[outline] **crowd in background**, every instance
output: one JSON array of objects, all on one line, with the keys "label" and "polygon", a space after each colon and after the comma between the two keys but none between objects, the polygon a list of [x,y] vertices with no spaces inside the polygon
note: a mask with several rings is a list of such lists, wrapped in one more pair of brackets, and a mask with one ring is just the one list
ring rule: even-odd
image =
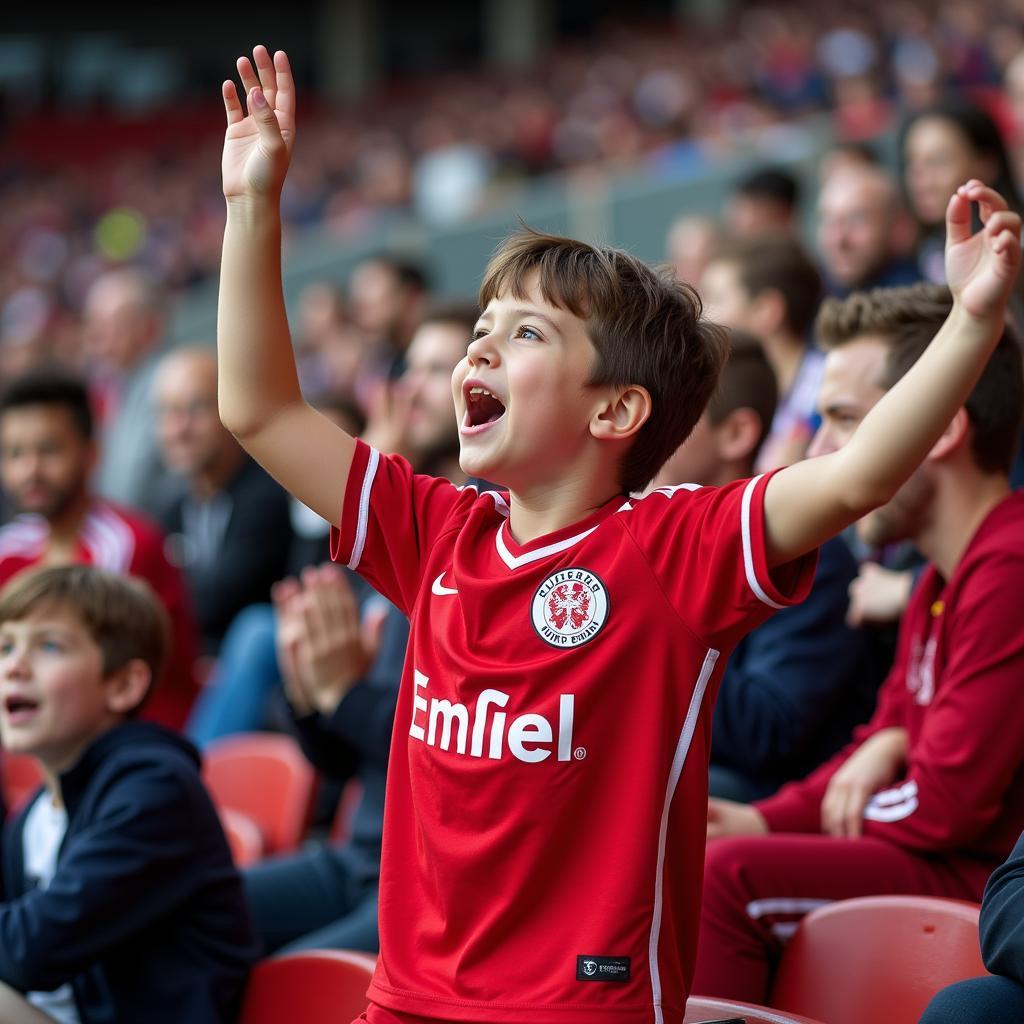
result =
[{"label": "crowd in background", "polygon": [[[922,107],[950,89],[992,108],[1017,145],[1013,106],[1019,85],[1005,102],[997,88],[1024,35],[1024,14],[1014,0],[957,1],[938,4],[870,2],[840,9],[806,3],[742,5],[721,26],[614,21],[596,30],[592,38],[560,41],[530,68],[508,73],[462,66],[426,78],[392,82],[358,105],[307,111],[282,208],[290,232],[320,226],[340,238],[358,238],[409,212],[430,223],[450,224],[506,200],[527,179],[553,171],[586,174],[628,171],[678,177],[717,164],[760,133],[767,148],[790,149],[802,118],[828,111],[841,139],[869,138],[892,126],[899,113]],[[24,357],[13,350],[46,339],[67,357],[81,352],[77,318],[90,285],[104,268],[125,260],[143,265],[172,292],[216,274],[223,223],[218,171],[219,123],[205,113],[177,119],[177,131],[153,132],[163,113],[128,130],[99,116],[88,123],[94,159],[79,161],[63,149],[55,161],[52,137],[76,133],[73,114],[20,134],[16,110],[8,126],[10,142],[0,176],[0,365]]]}]

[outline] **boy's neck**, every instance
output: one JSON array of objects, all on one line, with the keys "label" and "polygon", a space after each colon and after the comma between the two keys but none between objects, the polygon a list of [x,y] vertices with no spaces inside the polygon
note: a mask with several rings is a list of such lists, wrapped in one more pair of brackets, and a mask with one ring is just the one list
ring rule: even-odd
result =
[{"label": "boy's neck", "polygon": [[510,493],[509,529],[514,540],[519,544],[526,544],[540,537],[548,535],[587,518],[622,491],[615,485],[610,486],[605,482],[570,479],[556,485],[534,491]]}]

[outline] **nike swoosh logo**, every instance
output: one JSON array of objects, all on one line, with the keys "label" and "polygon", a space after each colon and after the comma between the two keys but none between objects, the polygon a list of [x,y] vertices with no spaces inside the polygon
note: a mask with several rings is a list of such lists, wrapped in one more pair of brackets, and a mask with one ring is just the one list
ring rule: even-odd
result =
[{"label": "nike swoosh logo", "polygon": [[442,583],[445,574],[443,571],[434,581],[431,588],[434,595],[441,596],[454,595],[458,593],[457,589],[446,587]]}]

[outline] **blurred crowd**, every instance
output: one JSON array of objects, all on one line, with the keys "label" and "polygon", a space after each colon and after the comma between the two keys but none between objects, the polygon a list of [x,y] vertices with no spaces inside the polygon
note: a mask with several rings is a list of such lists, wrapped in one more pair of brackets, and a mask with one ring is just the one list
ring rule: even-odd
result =
[{"label": "blurred crowd", "polygon": [[[741,4],[722,25],[615,21],[599,27],[591,38],[561,41],[529,68],[510,72],[462,67],[427,77],[389,83],[357,106],[307,111],[284,199],[285,222],[293,234],[316,225],[341,238],[356,238],[410,212],[430,224],[451,224],[502,201],[530,178],[556,170],[577,174],[631,172],[683,176],[728,157],[758,134],[784,151],[803,117],[830,110],[841,139],[875,137],[904,112],[920,108],[952,89],[989,107],[1016,144],[1015,88],[1004,101],[998,87],[1024,37],[1024,7],[1016,0],[933,3],[871,1],[839,8],[807,3]],[[142,265],[172,293],[216,274],[223,220],[218,171],[220,123],[213,117],[175,113],[175,130],[159,131],[162,113],[129,129],[98,116],[83,126],[71,115],[25,131],[12,111],[0,183],[0,365],[23,365],[35,345],[90,363],[96,356],[80,338],[78,318],[90,285],[105,268],[125,262]],[[57,141],[87,135],[97,158],[82,161]]]}]

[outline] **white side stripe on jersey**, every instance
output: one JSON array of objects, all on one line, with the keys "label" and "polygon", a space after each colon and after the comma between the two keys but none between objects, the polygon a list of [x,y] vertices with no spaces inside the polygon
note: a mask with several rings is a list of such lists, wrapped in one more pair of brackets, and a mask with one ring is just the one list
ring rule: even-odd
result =
[{"label": "white side stripe on jersey", "polygon": [[568,549],[594,532],[597,527],[593,527],[577,535],[519,556],[514,556],[509,550],[505,542],[503,534],[507,526],[507,521],[502,523],[496,534],[496,547],[501,558],[511,570]]},{"label": "white side stripe on jersey", "polygon": [[353,570],[357,569],[365,546],[371,492],[373,483],[380,459],[380,452],[370,447],[370,453],[361,488],[357,522],[352,551],[348,567]]},{"label": "white side stripe on jersey", "polygon": [[911,780],[898,788],[879,792],[870,799],[863,813],[864,819],[887,823],[902,820],[910,816],[919,806],[917,783]]},{"label": "white side stripe on jersey", "polygon": [[684,766],[708,683],[720,653],[709,647],[700,671],[677,744],[668,780],[660,825],[656,871],[653,915],[649,946],[649,963],[655,1024],[664,1024],[658,950],[663,910],[663,878],[669,816],[673,798]]},{"label": "white side stripe on jersey", "polygon": [[770,599],[757,578],[753,559],[751,541],[750,510],[754,489],[764,474],[750,480],[745,489],[743,495],[741,509],[741,529],[744,564],[745,572],[748,584],[753,592],[762,602],[775,609],[781,609],[786,607]]}]

